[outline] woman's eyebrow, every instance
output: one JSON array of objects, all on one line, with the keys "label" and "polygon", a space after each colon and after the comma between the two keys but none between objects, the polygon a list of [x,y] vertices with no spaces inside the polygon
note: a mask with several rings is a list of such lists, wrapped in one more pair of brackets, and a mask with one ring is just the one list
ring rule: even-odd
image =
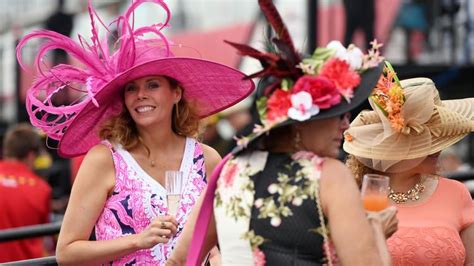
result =
[{"label": "woman's eyebrow", "polygon": [[146,80],[146,82],[155,81],[161,81],[159,77],[152,77],[154,78],[150,78]]}]

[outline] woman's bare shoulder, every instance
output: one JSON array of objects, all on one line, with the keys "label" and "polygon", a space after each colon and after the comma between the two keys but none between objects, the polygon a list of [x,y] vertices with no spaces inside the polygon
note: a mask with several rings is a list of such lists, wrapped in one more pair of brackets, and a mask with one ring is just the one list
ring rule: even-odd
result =
[{"label": "woman's bare shoulder", "polygon": [[222,159],[219,153],[213,148],[205,144],[201,143],[202,148],[206,163],[206,164],[209,163],[217,165]]},{"label": "woman's bare shoulder", "polygon": [[103,144],[97,144],[90,149],[86,155],[84,159],[84,162],[86,162],[90,163],[94,165],[108,165],[113,164],[113,160],[112,155],[110,148]]},{"label": "woman's bare shoulder", "polygon": [[217,166],[222,159],[218,152],[213,148],[205,144],[201,143],[201,145],[203,152],[206,169],[207,174],[210,175],[215,167]]},{"label": "woman's bare shoulder", "polygon": [[344,163],[339,160],[330,158],[326,158],[323,165],[321,175],[321,180],[320,182],[322,187],[338,189],[342,189],[345,187],[352,189],[357,188],[356,182],[354,177],[351,171],[347,167]]},{"label": "woman's bare shoulder", "polygon": [[108,187],[113,186],[115,178],[114,179],[115,173],[114,163],[113,161],[112,154],[109,148],[103,144],[97,144],[89,150],[81,164],[80,168],[77,175],[76,179],[85,182],[97,182],[102,181],[106,183]]},{"label": "woman's bare shoulder", "polygon": [[348,178],[353,178],[352,174],[345,164],[339,160],[331,158],[326,158],[324,161],[322,169],[322,177],[329,178],[333,180],[343,181],[347,179]]}]

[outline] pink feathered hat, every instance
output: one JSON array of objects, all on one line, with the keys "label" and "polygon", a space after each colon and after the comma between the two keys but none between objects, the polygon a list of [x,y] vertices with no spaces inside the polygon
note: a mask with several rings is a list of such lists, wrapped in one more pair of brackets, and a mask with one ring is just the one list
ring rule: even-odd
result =
[{"label": "pink feathered hat", "polygon": [[[122,91],[124,85],[130,81],[150,75],[163,75],[176,79],[183,88],[183,97],[197,105],[199,117],[205,117],[222,110],[238,102],[249,95],[254,90],[254,84],[242,72],[224,65],[200,59],[185,57],[175,57],[171,52],[171,45],[161,31],[170,21],[170,12],[166,4],[161,0],[135,0],[122,16],[118,17],[114,22],[119,30],[119,36],[114,46],[119,48],[114,52],[110,52],[108,40],[114,34],[101,21],[89,0],[88,8],[91,20],[93,36],[88,44],[81,35],[79,44],[67,37],[51,31],[39,30],[26,35],[17,46],[17,58],[23,68],[21,50],[30,39],[43,38],[47,40],[39,51],[35,59],[35,66],[39,74],[27,93],[26,106],[32,124],[41,129],[51,138],[59,141],[59,155],[69,157],[83,154],[100,141],[97,130],[104,120],[117,115],[123,110]],[[158,4],[165,10],[166,16],[163,23],[137,28],[132,24],[134,9],[146,2]],[[44,70],[43,58],[47,52],[54,49],[63,49],[79,62],[81,66],[62,64]],[[71,89],[82,92],[79,99],[67,105],[56,106],[52,100],[55,94],[64,89]],[[96,24],[96,19],[108,30],[106,41],[100,41]],[[142,37],[149,32],[159,37],[152,39]]]}]

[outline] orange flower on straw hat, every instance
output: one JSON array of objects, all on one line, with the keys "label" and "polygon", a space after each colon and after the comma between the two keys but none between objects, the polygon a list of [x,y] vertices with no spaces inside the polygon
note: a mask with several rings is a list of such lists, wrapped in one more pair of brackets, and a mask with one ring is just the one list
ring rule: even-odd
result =
[{"label": "orange flower on straw hat", "polygon": [[386,64],[383,71],[384,75],[382,75],[376,86],[370,98],[377,107],[386,115],[390,122],[393,128],[399,132],[403,129],[404,124],[404,120],[401,113],[403,105],[405,101],[405,97],[398,78],[390,63],[387,61],[384,63]]},{"label": "orange flower on straw hat", "polygon": [[[440,151],[454,144],[469,134],[474,131],[474,98],[441,101],[439,94],[432,80],[425,78],[415,78],[400,81],[398,88],[396,75],[388,71],[378,85],[373,94],[369,99],[373,111],[362,111],[354,120],[346,133],[349,137],[343,146],[345,151],[362,159],[361,162],[371,161],[369,167],[383,171],[401,161],[422,158]],[[382,82],[386,82],[385,86],[380,86]]]}]

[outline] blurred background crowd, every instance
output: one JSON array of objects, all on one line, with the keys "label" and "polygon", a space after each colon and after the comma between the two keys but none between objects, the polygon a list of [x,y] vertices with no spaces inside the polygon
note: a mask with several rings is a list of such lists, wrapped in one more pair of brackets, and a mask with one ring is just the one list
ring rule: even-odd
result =
[{"label": "blurred background crowd", "polygon": [[[382,49],[385,57],[395,64],[400,78],[423,76],[434,79],[443,99],[467,97],[474,97],[474,50],[474,0],[275,0],[276,4],[289,28],[297,47],[304,53],[335,39],[367,48],[369,40],[375,38],[384,45]],[[240,58],[234,50],[222,41],[227,40],[239,43],[248,43],[255,47],[262,46],[271,34],[255,0],[173,0],[168,3],[174,14],[167,34],[174,43],[180,45],[182,55],[198,57],[215,61],[240,69],[246,73],[253,73],[259,66],[257,61]],[[0,136],[2,140],[8,127],[23,122],[29,122],[25,107],[25,92],[31,83],[34,71],[30,73],[21,71],[15,58],[15,47],[20,37],[34,29],[45,28],[76,38],[79,34],[87,38],[91,35],[86,0],[0,0]],[[43,141],[32,166],[35,173],[46,181],[52,189],[50,206],[51,212],[50,221],[59,221],[66,208],[71,186],[82,158],[65,159],[58,156],[55,150],[56,143],[38,132]],[[257,117],[252,95],[239,104],[203,120],[201,140],[214,148],[223,156],[233,149],[235,143],[234,136],[247,135],[256,121]],[[440,157],[440,171],[452,175],[465,173],[471,178],[464,178],[465,183],[474,195],[474,138],[470,136],[455,146],[443,152]],[[93,3],[97,8],[106,25],[129,4],[130,0],[94,0]],[[55,95],[53,100],[56,105],[66,104],[81,97],[77,92],[70,91]],[[50,60],[45,66],[75,61],[58,49],[49,56]],[[137,9],[136,22],[158,20],[154,9]],[[22,56],[30,61],[41,43],[31,43]],[[44,255],[53,254],[54,240],[48,238]],[[0,187],[6,184],[9,177],[0,174]],[[9,199],[0,193],[0,205]],[[6,251],[0,248],[0,253]]]}]

